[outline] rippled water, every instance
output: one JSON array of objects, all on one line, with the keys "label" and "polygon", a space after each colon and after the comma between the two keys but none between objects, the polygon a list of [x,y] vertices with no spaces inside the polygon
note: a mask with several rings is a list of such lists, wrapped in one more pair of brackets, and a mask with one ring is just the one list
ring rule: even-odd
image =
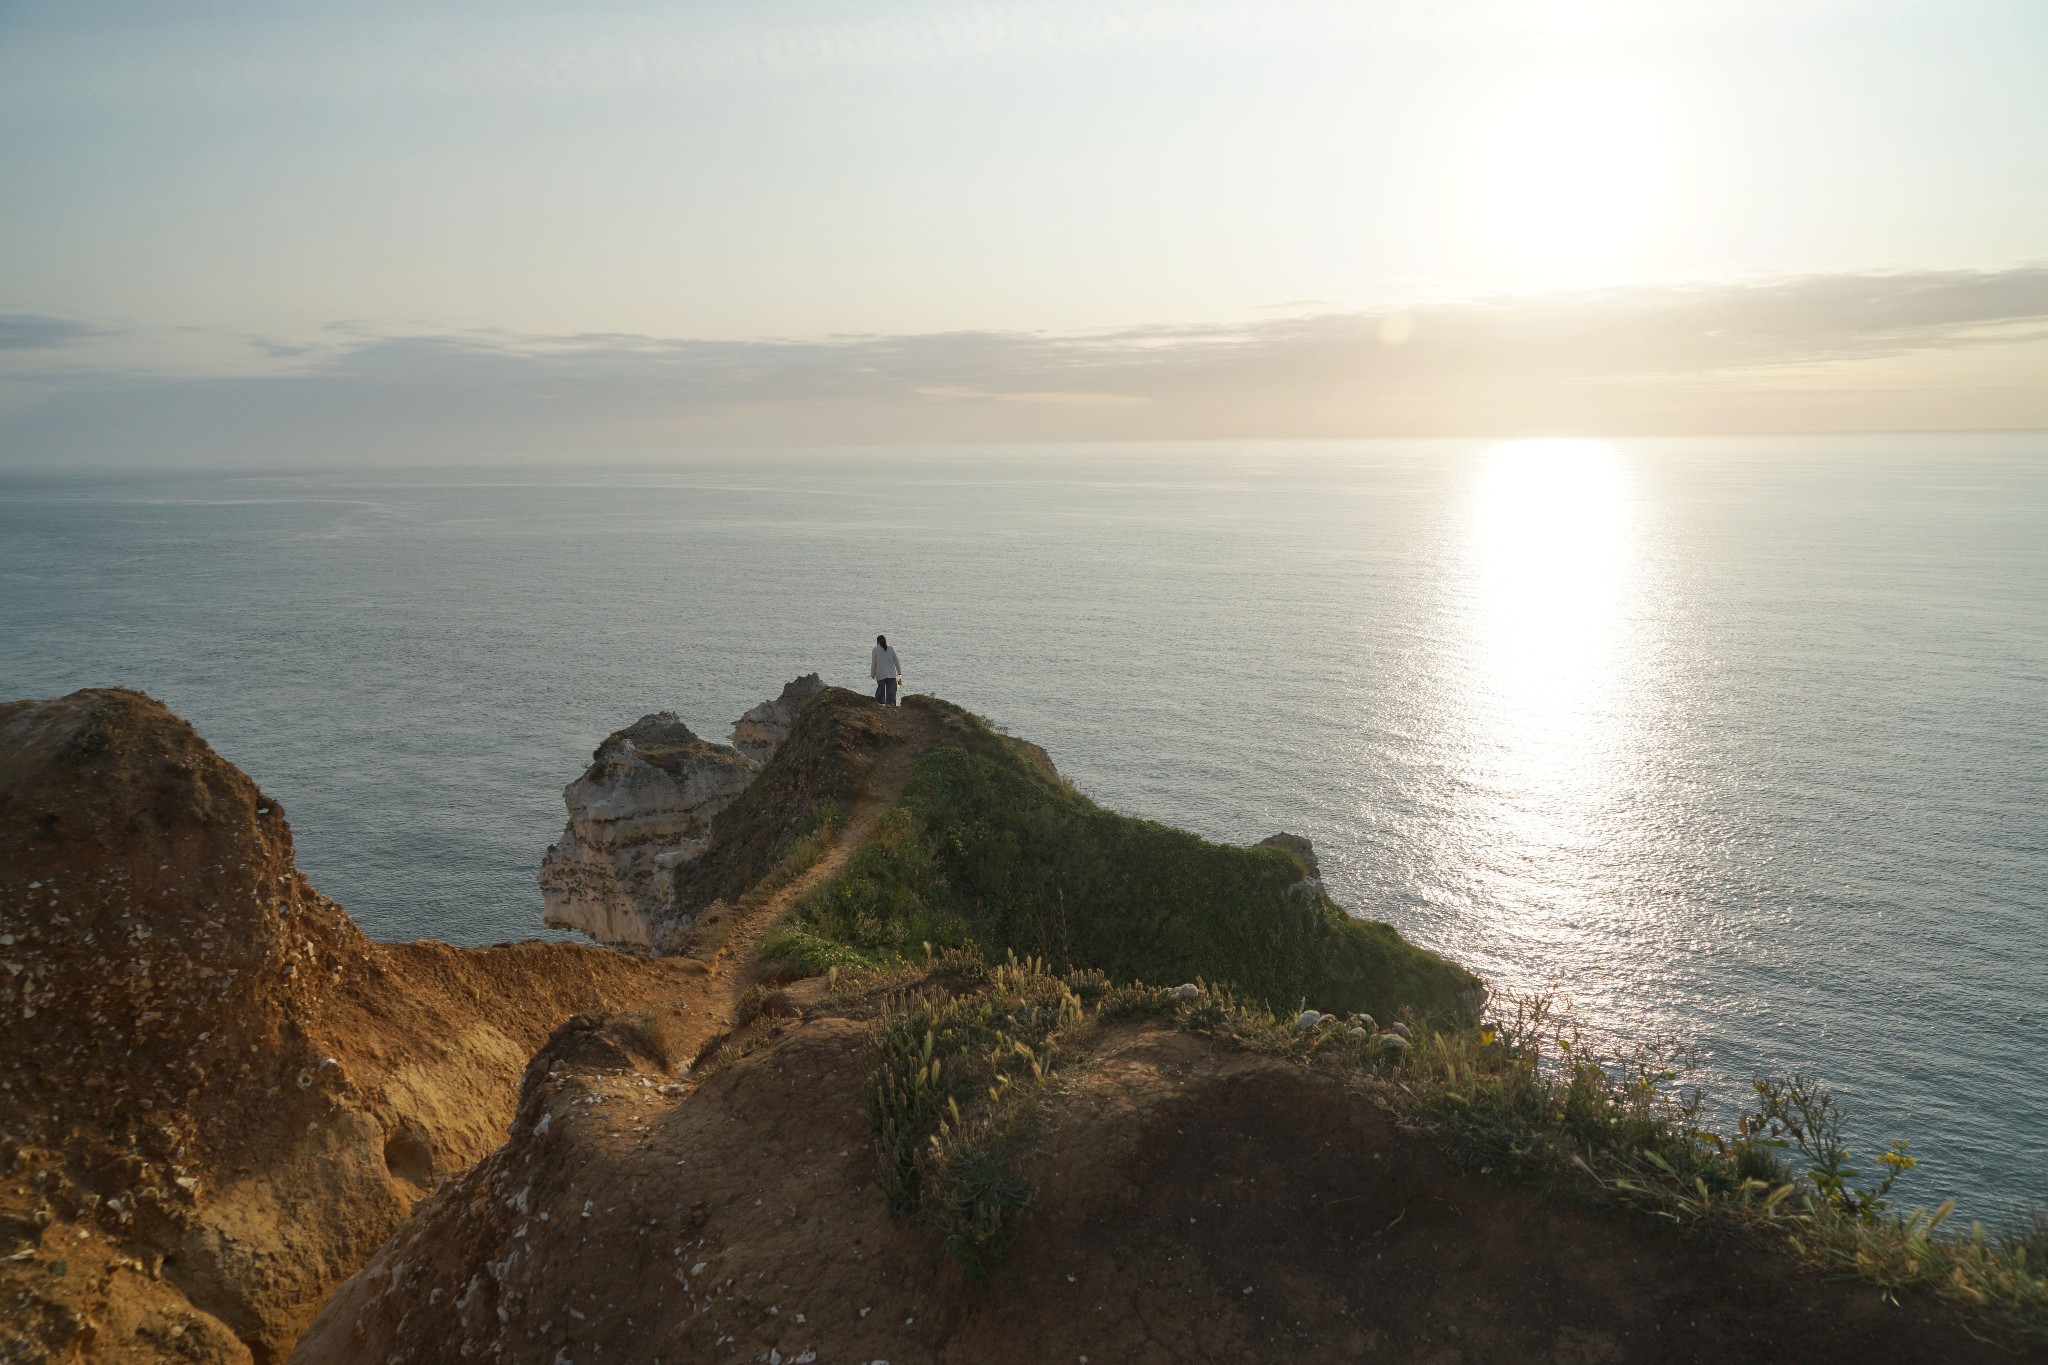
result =
[{"label": "rippled water", "polygon": [[1503,989],[1562,985],[1597,1028],[1674,1033],[1692,1042],[1723,1099],[1759,1070],[1819,1072],[1846,1098],[1866,1143],[1904,1134],[1926,1161],[1908,1198],[1962,1194],[1968,1211],[2007,1212],[2048,1191],[2048,437],[1941,437],[1806,440],[1215,445],[697,458],[666,465],[256,474],[0,475],[0,695],[45,695],[116,682],[160,695],[287,805],[307,872],[377,935],[482,942],[539,933],[534,866],[563,819],[558,792],[608,729],[665,707],[711,735],[799,671],[858,686],[877,630],[900,645],[911,689],[937,691],[1045,744],[1076,783],[1113,806],[1243,842],[1284,827],[1313,837],[1339,899],[1467,962]]}]

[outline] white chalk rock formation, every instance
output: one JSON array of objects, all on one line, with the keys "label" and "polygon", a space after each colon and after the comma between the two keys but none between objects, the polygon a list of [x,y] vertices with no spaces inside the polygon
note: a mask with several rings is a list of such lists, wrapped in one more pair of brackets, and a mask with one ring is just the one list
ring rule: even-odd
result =
[{"label": "white chalk rock formation", "polygon": [[587,771],[563,791],[569,818],[562,838],[549,848],[538,873],[547,925],[578,930],[604,943],[657,946],[662,936],[682,926],[674,912],[674,868],[705,849],[713,817],[740,795],[760,765],[733,748],[700,739],[671,712],[646,716],[600,744]]},{"label": "white chalk rock formation", "polygon": [[732,730],[731,743],[739,753],[758,764],[765,764],[789,734],[804,703],[825,688],[820,675],[815,672],[785,684],[780,695],[749,710],[736,722]]}]

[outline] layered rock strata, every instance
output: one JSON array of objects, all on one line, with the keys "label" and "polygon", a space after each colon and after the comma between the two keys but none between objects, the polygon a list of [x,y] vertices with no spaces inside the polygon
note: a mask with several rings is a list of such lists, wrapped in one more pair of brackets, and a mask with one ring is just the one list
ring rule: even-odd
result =
[{"label": "layered rock strata", "polygon": [[816,673],[786,684],[780,695],[749,710],[734,724],[732,747],[702,739],[671,712],[652,713],[607,738],[595,752],[590,767],[563,791],[569,819],[561,839],[548,849],[539,872],[546,924],[580,931],[602,943],[662,949],[690,926],[691,916],[677,901],[677,870],[708,847],[713,819],[741,794],[788,736],[803,705],[825,687]]},{"label": "layered rock strata", "polygon": [[707,846],[712,818],[743,792],[759,768],[734,749],[699,738],[671,712],[648,715],[602,742],[586,772],[563,791],[569,819],[562,838],[548,849],[539,872],[546,924],[578,930],[603,943],[654,947],[657,928],[673,911],[674,869]]}]

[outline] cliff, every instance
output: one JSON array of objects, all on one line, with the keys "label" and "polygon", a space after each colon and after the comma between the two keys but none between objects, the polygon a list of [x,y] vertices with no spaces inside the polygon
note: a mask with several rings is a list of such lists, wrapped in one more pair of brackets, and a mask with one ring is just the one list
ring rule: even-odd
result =
[{"label": "cliff", "polygon": [[823,688],[817,674],[788,683],[779,696],[749,710],[734,725],[731,747],[700,739],[671,712],[651,714],[607,738],[595,751],[590,768],[563,791],[569,818],[561,839],[548,849],[539,873],[546,924],[580,931],[605,944],[662,947],[690,928],[693,907],[676,897],[678,870],[708,847],[713,818],[741,795],[787,736],[805,700]]},{"label": "cliff", "polygon": [[996,732],[972,714],[932,697],[911,697],[902,708],[939,736],[916,761],[874,839],[862,842],[843,873],[801,900],[763,954],[769,970],[793,977],[829,966],[881,965],[933,946],[1034,956],[1059,969],[1097,969],[1120,981],[1220,980],[1276,1010],[1310,1005],[1338,1013],[1476,1020],[1486,995],[1479,980],[1461,967],[1408,941],[1389,926],[1353,916],[1328,897],[1307,839],[1277,834],[1250,848],[1214,843],[1187,832],[1104,809],[1063,781],[1042,749]]},{"label": "cliff", "polygon": [[[1282,1355],[1410,1361],[2005,1360],[2042,1353],[2012,1318],[1822,1278],[1806,1251],[1844,1228],[1764,1154],[1714,1145],[1640,1084],[1542,1060],[1543,1024],[1474,1031],[1485,995],[1469,972],[1331,903],[1306,840],[1285,834],[1239,849],[1102,809],[1062,781],[1044,752],[934,698],[886,709],[844,689],[818,688],[756,707],[721,747],[661,714],[607,738],[569,798],[572,839],[612,904],[650,926],[635,952],[541,942],[473,950],[370,942],[297,872],[283,810],[154,701],[115,690],[0,708],[0,1351],[0,1360],[827,1361],[1248,1360]],[[1929,1240],[1909,1244],[1972,1295],[1991,1253]]]},{"label": "cliff", "polygon": [[554,1026],[578,1010],[648,1007],[686,966],[637,962],[600,949],[533,943],[470,951],[433,943],[376,945],[297,872],[285,811],[162,706],[137,693],[107,690],[0,707],[0,1203],[0,1295],[17,1335],[0,1356],[13,1361],[65,1353],[209,1360],[280,1359],[321,1300],[398,1227],[413,1203],[501,1142],[521,1068]]},{"label": "cliff", "polygon": [[[1212,1027],[1213,1000],[1112,994],[1093,984],[951,962],[832,987],[813,979],[779,994],[715,1053],[677,1075],[595,1019],[566,1026],[529,1067],[511,1140],[414,1217],[325,1308],[294,1353],[294,1365],[379,1361],[891,1362],[895,1365],[1308,1360],[1547,1363],[2009,1361],[2026,1349],[1976,1340],[1924,1304],[1901,1310],[1873,1288],[1831,1283],[1747,1242],[1683,1235],[1464,1170],[1334,1056],[1345,1043],[1250,1046]],[[988,1124],[989,1086],[1036,1093],[1017,1125]],[[937,1070],[936,1093],[924,1109],[879,1079]],[[911,1065],[892,1070],[890,1042],[912,1040]]]}]

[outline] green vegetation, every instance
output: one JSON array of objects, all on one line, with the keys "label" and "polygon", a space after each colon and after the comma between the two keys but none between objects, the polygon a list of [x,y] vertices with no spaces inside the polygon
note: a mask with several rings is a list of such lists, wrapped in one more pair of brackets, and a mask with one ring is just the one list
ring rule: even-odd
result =
[{"label": "green vegetation", "polygon": [[740,905],[744,910],[766,901],[813,866],[829,845],[834,834],[844,819],[844,808],[835,802],[829,802],[811,813],[793,829],[781,836],[770,849],[770,868],[741,898]]},{"label": "green vegetation", "polygon": [[872,963],[909,959],[931,949],[973,948],[992,958],[1009,952],[1041,958],[1058,970],[1097,968],[1122,981],[1229,980],[1245,995],[1278,1009],[1309,1003],[1321,1009],[1451,1018],[1468,1011],[1479,982],[1462,968],[1407,942],[1390,926],[1353,920],[1305,880],[1303,866],[1283,849],[1219,846],[1179,829],[1106,811],[1059,780],[1035,749],[996,734],[976,718],[928,698],[915,701],[945,711],[960,740],[928,753],[910,776],[902,797],[840,875],[808,896],[765,957],[795,973],[856,964],[823,944]]},{"label": "green vegetation", "polygon": [[892,1208],[938,1227],[970,1277],[999,1265],[1031,1192],[1021,1170],[1036,1119],[1061,1074],[1086,1063],[1094,1029],[1103,1023],[1144,1017],[1318,1069],[1363,1089],[1407,1127],[1432,1133],[1456,1162],[1487,1175],[1535,1182],[1577,1202],[1633,1209],[1670,1222],[1756,1239],[1832,1273],[1854,1275],[1891,1293],[1924,1292],[1984,1311],[2021,1332],[2048,1336],[2048,1213],[1999,1238],[1977,1225],[1951,1232],[1952,1201],[1932,1210],[1892,1211],[1893,1183],[1915,1167],[1899,1143],[1876,1159],[1880,1175],[1866,1181],[1850,1166],[1834,1099],[1804,1079],[1759,1082],[1758,1107],[1725,1136],[1706,1127],[1702,1095],[1686,1085],[1679,1055],[1662,1046],[1597,1057],[1576,1024],[1545,998],[1516,1001],[1482,1028],[1420,1026],[1410,1047],[1335,1018],[1306,1029],[1222,985],[1189,993],[1142,985],[1112,985],[1101,972],[1052,973],[1043,963],[1014,961],[990,970],[972,953],[953,952],[929,965],[844,974],[841,991],[894,997],[875,1029],[869,1112],[880,1142]]},{"label": "green vegetation", "polygon": [[1017,1148],[1049,1078],[1069,1054],[1071,1037],[1085,1021],[1082,1003],[1069,985],[1033,964],[1010,963],[989,971],[973,956],[956,952],[939,964],[957,980],[981,978],[983,988],[964,995],[917,994],[884,1016],[876,1028],[868,1113],[878,1138],[891,1210],[938,1226],[969,1279],[980,1277],[1002,1261],[1030,1191],[1018,1168]]},{"label": "green vegetation", "polygon": [[[2048,1214],[2003,1238],[1949,1229],[1953,1206],[1896,1212],[1894,1189],[1916,1164],[1902,1142],[1877,1155],[1867,1174],[1852,1161],[1834,1099],[1803,1078],[1759,1081],[1755,1107],[1728,1133],[1716,1133],[1675,1049],[1653,1046],[1598,1056],[1572,1021],[1543,999],[1512,1002],[1499,1022],[1471,1028],[1476,979],[1383,926],[1352,920],[1310,885],[1294,855],[1276,847],[1234,848],[1102,809],[1058,779],[1040,752],[939,701],[910,699],[937,712],[955,741],[926,753],[870,839],[769,938],[763,964],[784,978],[830,974],[838,992],[891,999],[875,1029],[869,1104],[893,1209],[937,1227],[970,1278],[999,1265],[1032,1193],[1022,1171],[1036,1121],[1063,1072],[1085,1062],[1098,1023],[1145,1017],[1338,1074],[1409,1126],[1433,1133],[1455,1161],[1488,1175],[1537,1182],[1570,1197],[1749,1238],[1894,1292],[1926,1292],[1981,1309],[2027,1332],[2048,1333]],[[1302,1005],[1409,1020],[1413,1040],[1334,1016],[1300,1029],[1293,1016]],[[1147,985],[1194,980],[1199,990]]]},{"label": "green vegetation", "polygon": [[1143,986],[1116,986],[1099,970],[1053,974],[1042,960],[1011,958],[992,969],[975,953],[955,949],[919,965],[849,974],[843,989],[850,995],[899,992],[875,1025],[867,1113],[877,1137],[891,1210],[935,1226],[969,1279],[980,1279],[1002,1262],[1032,1190],[1021,1169],[1041,1108],[1061,1073],[1083,1060],[1095,1025],[1140,1015],[1170,1016],[1178,1001],[1172,993]]},{"label": "green vegetation", "polygon": [[1702,1093],[1686,1086],[1676,1050],[1651,1045],[1609,1058],[1594,1056],[1577,1026],[1541,998],[1517,1002],[1502,1023],[1477,1030],[1424,1030],[1385,1095],[1409,1122],[1432,1129],[1460,1164],[1539,1180],[1592,1201],[1623,1204],[1677,1223],[1721,1227],[1773,1241],[1823,1269],[1857,1276],[1892,1293],[1914,1289],[1997,1312],[2024,1331],[2048,1335],[2048,1239],[2041,1223],[1995,1240],[1977,1223],[1965,1233],[1942,1233],[1955,1204],[1895,1214],[1891,1197],[1894,1183],[1917,1164],[1900,1141],[1875,1158],[1883,1173],[1865,1182],[1842,1139],[1842,1113],[1829,1093],[1803,1078],[1757,1081],[1758,1109],[1740,1116],[1731,1136],[1707,1128]]},{"label": "green vegetation", "polygon": [[[741,917],[748,915],[810,869],[824,853],[845,816],[842,806],[831,801],[810,814],[794,828],[779,835],[770,848],[768,869],[753,882],[732,909]],[[762,962],[776,966],[783,980],[820,974],[834,966],[864,965],[866,960],[844,948],[803,934],[797,925],[783,925],[770,935],[763,948]],[[700,950],[710,946],[703,927],[690,922],[662,944],[671,949],[680,941],[694,941]]]},{"label": "green vegetation", "polygon": [[764,941],[759,956],[769,976],[790,980],[824,975],[834,968],[860,968],[876,966],[874,960],[840,943],[822,936],[799,923],[786,921],[770,932]]}]

